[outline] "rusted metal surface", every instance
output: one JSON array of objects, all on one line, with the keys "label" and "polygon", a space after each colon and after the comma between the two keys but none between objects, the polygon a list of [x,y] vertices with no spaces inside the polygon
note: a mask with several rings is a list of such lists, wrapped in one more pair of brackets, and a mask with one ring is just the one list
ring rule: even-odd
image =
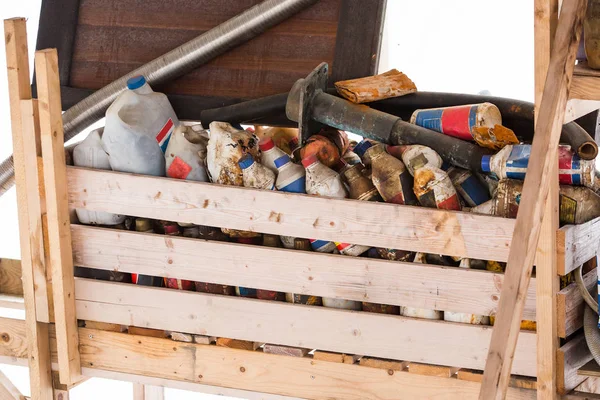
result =
[{"label": "rusted metal surface", "polygon": [[401,96],[418,91],[416,85],[407,75],[395,69],[393,69],[385,73],[373,76],[336,82],[335,86],[339,94],[350,101],[357,104],[371,102],[388,98]]}]

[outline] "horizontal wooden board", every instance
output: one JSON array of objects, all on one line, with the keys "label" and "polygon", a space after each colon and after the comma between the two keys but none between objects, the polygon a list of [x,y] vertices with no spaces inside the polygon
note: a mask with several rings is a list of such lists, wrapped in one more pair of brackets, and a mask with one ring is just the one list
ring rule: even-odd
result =
[{"label": "horizontal wooden board", "polygon": [[569,94],[569,99],[594,100],[600,100],[600,78],[596,76],[574,75],[572,80],[570,89]]},{"label": "horizontal wooden board", "polygon": [[578,374],[578,370],[592,359],[591,354],[586,344],[584,334],[581,332],[572,338],[557,351],[557,386],[559,394],[565,394],[572,390],[584,381],[586,377]]},{"label": "horizontal wooden board", "polygon": [[25,308],[23,296],[13,295],[6,295],[0,293],[0,308],[19,310],[25,310]]},{"label": "horizontal wooden board", "polygon": [[[160,329],[166,329],[196,334],[216,336],[324,350],[350,354],[356,354],[476,369],[483,369],[492,331],[491,327],[419,319],[258,300],[180,291],[82,279],[76,279],[77,318],[81,319],[124,324]],[[518,375],[536,376],[536,333],[523,331],[520,335],[512,371]]]},{"label": "horizontal wooden board", "polygon": [[334,199],[213,184],[72,167],[67,167],[67,177],[70,203],[72,207],[205,225],[308,238],[312,238],[407,250],[501,261],[507,260],[509,246],[514,228],[515,220],[467,213],[381,203]]},{"label": "horizontal wooden board", "polygon": [[[75,265],[112,271],[135,272],[146,275],[176,278],[271,290],[377,303],[489,315],[495,315],[504,275],[483,271],[364,258],[254,246],[132,232],[78,225],[71,225]],[[531,280],[523,318],[535,321],[535,279]]]},{"label": "horizontal wooden board", "polygon": [[[557,293],[557,321],[558,337],[565,338],[574,333],[583,326],[583,319],[584,311],[586,306],[577,284],[574,282]],[[593,289],[597,282],[597,269],[590,271],[583,277],[585,285],[589,291]]]},{"label": "horizontal wooden board", "polygon": [[23,295],[23,286],[21,278],[21,264],[20,260],[4,259],[0,259],[0,293],[4,294]]},{"label": "horizontal wooden board", "polygon": [[27,358],[27,347],[25,321],[21,320],[2,318],[0,316],[0,357],[5,357],[18,359],[19,358]]},{"label": "horizontal wooden board", "polygon": [[600,242],[600,217],[583,224],[577,225],[567,225],[558,230],[557,235],[557,272],[561,275],[565,275],[578,267],[598,254],[598,250]]},{"label": "horizontal wooden board", "polygon": [[[82,365],[109,371],[146,375],[168,379],[191,382],[319,400],[343,399],[348,400],[371,400],[468,399],[478,399],[479,383],[445,378],[426,376],[363,366],[315,360],[210,346],[174,342],[162,339],[90,330],[81,327],[80,334]],[[507,398],[513,400],[535,399],[535,391],[509,388]]]}]

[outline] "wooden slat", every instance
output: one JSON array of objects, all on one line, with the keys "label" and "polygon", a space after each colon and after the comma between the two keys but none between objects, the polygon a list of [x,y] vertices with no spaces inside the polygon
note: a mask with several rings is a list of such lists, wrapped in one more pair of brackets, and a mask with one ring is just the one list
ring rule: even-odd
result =
[{"label": "wooden slat", "polygon": [[23,284],[21,278],[21,264],[20,260],[4,259],[0,259],[0,293],[15,295],[23,295]]},{"label": "wooden slat", "polygon": [[[349,354],[357,354],[460,367],[479,369],[483,367],[491,333],[490,327],[451,323],[402,317],[257,300],[154,288],[82,279],[76,279],[77,315],[80,319],[135,325],[157,329],[167,329],[190,333],[325,350]],[[523,332],[519,338],[518,352],[515,359],[514,372],[521,375],[535,376],[535,332]]]},{"label": "wooden slat", "polygon": [[[35,119],[37,107],[31,98],[26,22],[23,18],[4,20],[6,52],[13,146],[13,155],[16,183],[18,216],[20,229],[19,233],[22,265],[23,287],[26,311],[27,343],[31,392],[32,398],[36,400],[52,400],[51,368],[47,325],[39,321],[48,321],[50,312],[47,289],[42,227],[42,201],[39,195],[39,181],[36,157],[40,151]],[[28,110],[24,115],[22,101],[27,101]]]},{"label": "wooden slat", "polygon": [[[511,387],[527,389],[536,390],[537,388],[537,382],[535,378],[518,376],[512,375],[509,385]],[[472,370],[468,369],[461,369],[457,371],[457,379],[461,380],[465,380],[475,382],[481,382],[483,378],[483,371]]]},{"label": "wooden slat", "polygon": [[73,266],[70,231],[70,220],[66,189],[66,169],[64,147],[64,138],[61,107],[57,51],[53,49],[38,51],[35,58],[39,104],[39,112],[46,198],[49,253],[51,266],[55,316],[59,354],[60,379],[63,384],[69,385],[79,381],[81,374],[78,345],[77,322],[75,311],[75,304]]},{"label": "wooden slat", "polygon": [[591,100],[595,101],[600,100],[600,78],[593,76],[588,76],[578,75],[573,77],[573,80],[571,86],[571,90],[569,94],[569,98],[572,99]]},{"label": "wooden slat", "polygon": [[564,124],[568,123],[586,115],[596,110],[600,109],[600,101],[586,100],[574,99],[570,99],[567,104],[565,119]]},{"label": "wooden slat", "polygon": [[592,359],[586,363],[577,370],[578,375],[594,377],[596,377],[600,378],[600,366],[596,361]]},{"label": "wooden slat", "polygon": [[[273,355],[234,349],[174,342],[168,340],[89,330],[80,328],[80,337],[82,348],[82,365],[104,370],[147,375],[162,378],[249,390],[319,400],[338,398],[353,400],[375,399],[392,400],[412,400],[440,398],[449,399],[476,399],[479,383],[392,371],[364,366],[313,360],[306,358]],[[535,391],[510,388],[506,399],[530,400],[535,398]]]},{"label": "wooden slat", "polygon": [[69,167],[67,174],[70,206],[74,207],[183,222],[307,238],[316,238],[383,247],[502,261],[506,259],[515,220],[464,213],[380,203],[332,199],[278,192],[256,190],[240,187],[226,186],[97,170]]},{"label": "wooden slat", "polygon": [[[583,326],[583,316],[586,305],[576,283],[572,283],[557,293],[557,313],[558,317],[557,324],[558,335],[562,338],[566,338],[575,332]],[[597,270],[595,269],[585,274],[583,278],[585,285],[589,291],[593,289],[597,282]]]},{"label": "wooden slat", "polygon": [[0,317],[0,356],[15,358],[27,358],[27,347],[26,326],[25,321],[9,319]]},{"label": "wooden slat", "polygon": [[557,241],[558,263],[557,270],[560,275],[565,275],[574,270],[581,265],[598,254],[600,239],[600,217],[591,221],[578,225],[568,225],[561,228],[557,231]]},{"label": "wooden slat", "polygon": [[[192,239],[114,230],[77,225],[71,225],[75,265],[112,271],[137,272],[152,276],[173,277],[195,281],[205,281],[223,284],[360,301],[388,304],[489,315],[495,314],[504,275],[489,272],[427,265],[341,256],[218,242],[209,242]],[[531,281],[523,318],[535,320],[535,280]]]},{"label": "wooden slat", "polygon": [[585,380],[585,376],[578,375],[578,370],[592,359],[592,357],[587,346],[583,333],[580,333],[567,342],[565,345],[561,346],[557,353],[557,389],[560,394],[565,394],[572,390]]},{"label": "wooden slat", "polygon": [[27,400],[14,385],[6,376],[1,370],[0,372],[0,398],[4,400]]},{"label": "wooden slat", "polygon": [[597,394],[600,395],[600,378],[596,377],[589,377],[574,389],[578,392]]},{"label": "wooden slat", "polygon": [[25,310],[24,300],[23,296],[10,295],[0,294],[0,308],[12,309],[21,310]]},{"label": "wooden slat", "polygon": [[505,397],[511,374],[511,365],[515,356],[516,345],[519,334],[525,294],[528,288],[542,224],[542,219],[550,186],[552,165],[556,163],[556,153],[563,123],[568,93],[587,2],[583,0],[576,0],[563,3],[552,49],[547,77],[537,119],[531,151],[531,160],[524,183],[522,199],[515,226],[515,231],[511,242],[505,282],[502,289],[498,313],[494,327],[479,400],[499,400]]}]

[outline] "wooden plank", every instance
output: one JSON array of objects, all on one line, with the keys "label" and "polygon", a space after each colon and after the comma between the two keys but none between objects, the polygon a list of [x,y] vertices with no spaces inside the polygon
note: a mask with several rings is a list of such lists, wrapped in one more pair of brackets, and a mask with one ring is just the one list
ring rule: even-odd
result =
[{"label": "wooden plank", "polygon": [[[576,283],[572,283],[557,293],[557,313],[558,317],[557,326],[559,337],[566,338],[575,332],[583,326],[583,316],[585,308],[585,303],[578,287]],[[597,269],[594,269],[583,276],[584,285],[591,291],[597,283]]]},{"label": "wooden plank", "polygon": [[[174,277],[195,281],[207,281],[235,286],[253,287],[290,293],[310,294],[327,297],[459,312],[467,312],[492,316],[496,311],[504,275],[483,271],[363,258],[358,258],[217,242],[209,242],[192,239],[113,230],[72,224],[73,255],[75,264],[91,268],[143,273],[151,276]],[[523,314],[525,319],[535,320],[535,280],[533,278],[527,294],[525,309]],[[135,257],[125,255],[134,253]]]},{"label": "wooden plank", "polygon": [[559,275],[565,275],[574,270],[585,262],[594,257],[598,254],[600,238],[600,217],[579,225],[567,225],[561,228],[557,232],[557,253],[558,260],[557,269]]},{"label": "wooden plank", "polygon": [[354,364],[359,360],[361,356],[356,355],[332,352],[328,352],[320,350],[315,350],[313,355],[313,359],[318,360],[324,361],[341,363],[350,364]]},{"label": "wooden plank", "polygon": [[541,228],[541,223],[551,179],[552,164],[556,164],[556,151],[560,137],[570,83],[575,62],[575,57],[586,7],[584,0],[563,3],[554,41],[546,82],[539,110],[531,152],[531,162],[525,179],[521,203],[510,248],[506,277],[501,294],[498,314],[497,314],[480,394],[480,400],[504,399],[511,374],[511,367],[519,334],[525,295],[528,287]]},{"label": "wooden plank", "polygon": [[[501,261],[506,259],[510,240],[514,226],[514,220],[418,207],[403,207],[392,204],[335,199],[270,191],[257,191],[252,189],[105,171],[68,167],[67,171],[69,199],[71,207],[183,222],[307,238],[312,237],[368,245]],[[381,215],[387,216],[383,221]]]},{"label": "wooden plank", "polygon": [[[77,315],[80,319],[135,325],[158,329],[167,329],[185,332],[244,340],[318,349],[349,354],[359,354],[403,360],[478,369],[482,369],[492,327],[458,324],[388,315],[358,312],[233,297],[146,287],[82,279],[76,279]],[[535,376],[535,332],[523,332],[520,336],[514,369],[515,373],[528,376]]]},{"label": "wooden plank", "polygon": [[600,101],[585,100],[575,99],[570,99],[567,103],[567,105],[564,124],[568,123],[588,114],[596,110],[600,109]]},{"label": "wooden plank", "polygon": [[43,159],[50,261],[51,265],[55,316],[59,354],[59,365],[61,382],[68,385],[77,382],[81,376],[76,318],[72,251],[71,246],[70,219],[66,191],[66,169],[64,149],[64,141],[58,72],[58,61],[56,49],[37,51],[35,59],[40,113],[39,113]]},{"label": "wooden plank", "polygon": [[23,284],[21,278],[21,264],[20,260],[4,259],[0,259],[0,293],[16,295],[23,295]]},{"label": "wooden plank", "polygon": [[5,374],[0,371],[0,397],[4,400],[27,400],[14,385],[6,376]]},{"label": "wooden plank", "polygon": [[[307,358],[281,356],[226,348],[173,342],[169,340],[81,329],[82,365],[105,370],[147,375],[162,378],[290,396],[320,400],[342,398],[350,400],[377,399],[429,399],[433,398],[456,399],[475,399],[480,386],[478,383],[406,373],[362,366],[314,360]],[[535,399],[535,391],[510,388],[506,399]]]},{"label": "wooden plank", "polygon": [[335,56],[332,67],[332,77],[331,82],[373,75],[377,73],[384,18],[387,0],[370,1],[368,7],[364,7],[363,2],[352,0],[343,0],[341,5],[340,16],[336,37]]},{"label": "wooden plank", "polygon": [[593,377],[599,377],[600,379],[600,367],[596,361],[592,359],[586,363],[581,367],[577,370],[578,375]]},{"label": "wooden plank", "polygon": [[0,356],[4,357],[19,358],[28,358],[28,344],[26,330],[26,325],[25,321],[9,319],[7,318],[0,318]]},{"label": "wooden plank", "polygon": [[0,294],[0,308],[12,309],[19,310],[25,310],[24,300],[23,296],[10,295]]},{"label": "wooden plank", "polygon": [[[509,385],[511,387],[522,388],[524,389],[537,390],[537,381],[535,378],[518,376],[512,375]],[[481,382],[483,379],[483,371],[474,370],[466,369],[461,369],[457,371],[457,379],[470,381],[475,382]]]},{"label": "wooden plank", "polygon": [[273,354],[290,356],[299,357],[305,357],[309,353],[309,349],[288,346],[269,344],[268,343],[264,345],[263,352],[267,354]]},{"label": "wooden plank", "polygon": [[141,327],[133,326],[129,326],[128,329],[128,333],[134,335],[138,335],[150,337],[165,338],[169,336],[167,332],[165,330],[159,329],[153,329]]},{"label": "wooden plank", "polygon": [[34,400],[52,400],[51,370],[47,326],[39,321],[49,320],[49,307],[46,287],[44,249],[42,239],[42,206],[39,193],[36,157],[39,151],[35,128],[35,103],[30,101],[30,113],[23,115],[21,101],[31,99],[31,95],[26,26],[26,21],[22,18],[4,20],[4,25],[13,145],[13,154],[17,195],[17,205],[20,230],[19,234],[22,264],[23,288],[26,311],[25,315],[27,331],[27,356],[29,364],[31,395]]},{"label": "wooden plank", "polygon": [[119,324],[113,324],[101,322],[91,321],[85,321],[85,327],[89,329],[107,330],[117,332],[126,332],[128,328],[124,326]]},{"label": "wooden plank", "polygon": [[453,377],[457,372],[460,368],[445,366],[428,364],[418,363],[411,362],[408,366],[408,371],[411,373],[423,375],[442,377],[449,378]]},{"label": "wooden plank", "polygon": [[260,347],[260,343],[251,341],[220,337],[216,339],[216,345],[222,347],[252,351],[256,350]]},{"label": "wooden plank", "polygon": [[596,394],[600,394],[600,378],[596,377],[588,377],[588,378],[575,388],[575,391],[580,392]]},{"label": "wooden plank", "polygon": [[585,380],[585,376],[578,375],[578,370],[591,360],[592,358],[586,343],[582,332],[574,337],[559,349],[557,353],[557,389],[560,394],[566,394],[580,384]]},{"label": "wooden plank", "polygon": [[586,76],[578,75],[573,77],[571,88],[569,95],[569,99],[573,99],[588,100],[596,101],[600,100],[600,79],[595,76]]},{"label": "wooden plank", "polygon": [[56,48],[59,56],[58,61],[60,83],[63,85],[68,85],[69,81],[72,57],[80,3],[80,0],[44,0],[41,5],[40,18],[37,37],[36,50],[41,50],[49,48]]}]

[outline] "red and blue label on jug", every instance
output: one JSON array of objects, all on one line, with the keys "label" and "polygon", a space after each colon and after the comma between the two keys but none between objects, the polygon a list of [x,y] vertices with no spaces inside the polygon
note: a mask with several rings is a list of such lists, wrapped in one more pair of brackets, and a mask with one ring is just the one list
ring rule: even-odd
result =
[{"label": "red and blue label on jug", "polygon": [[471,133],[472,129],[476,126],[478,105],[467,105],[463,106],[418,110],[414,123],[419,126],[465,140],[473,140]]}]

